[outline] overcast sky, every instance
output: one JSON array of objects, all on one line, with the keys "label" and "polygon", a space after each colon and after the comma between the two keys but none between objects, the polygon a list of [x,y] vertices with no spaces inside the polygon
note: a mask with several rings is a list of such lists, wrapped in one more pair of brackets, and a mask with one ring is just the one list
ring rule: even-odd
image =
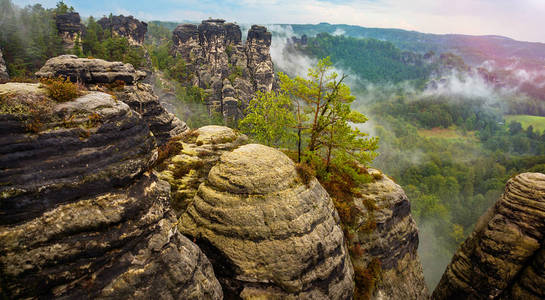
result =
[{"label": "overcast sky", "polygon": [[[430,33],[454,33],[480,35],[502,35],[525,41],[545,42],[545,0],[358,0],[238,0],[148,0],[144,1],[130,0],[66,0],[65,3],[73,6],[82,15],[99,17],[110,13],[117,14],[132,15],[143,20],[162,20],[166,21],[199,20],[210,17],[221,18],[240,23],[270,24],[275,23],[311,23],[328,22],[334,24],[348,24],[368,27],[397,28]],[[21,7],[28,4],[40,3],[47,7],[54,7],[57,0],[34,1],[30,0],[12,0]]]}]

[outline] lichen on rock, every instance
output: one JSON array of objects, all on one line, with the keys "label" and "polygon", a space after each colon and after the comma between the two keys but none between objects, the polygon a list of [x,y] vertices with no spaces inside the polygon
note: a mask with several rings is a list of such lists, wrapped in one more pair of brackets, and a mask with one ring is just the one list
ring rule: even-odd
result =
[{"label": "lichen on rock", "polygon": [[170,183],[172,195],[172,205],[178,216],[182,214],[193,200],[194,197],[200,184],[204,182],[210,170],[219,160],[220,156],[224,153],[235,149],[247,141],[247,137],[237,132],[230,128],[222,126],[211,125],[202,127],[196,130],[187,131],[182,135],[169,141],[160,151],[170,151],[170,156],[158,165],[158,169],[160,170],[159,177],[164,180]]}]

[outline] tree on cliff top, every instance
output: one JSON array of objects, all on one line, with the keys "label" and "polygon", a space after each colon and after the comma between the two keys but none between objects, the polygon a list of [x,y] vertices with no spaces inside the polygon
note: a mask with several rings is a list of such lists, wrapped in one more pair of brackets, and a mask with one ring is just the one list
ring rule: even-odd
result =
[{"label": "tree on cliff top", "polygon": [[[328,57],[319,61],[317,67],[309,70],[308,79],[299,77],[291,78],[280,72],[281,89],[279,93],[270,93],[263,97],[254,99],[247,110],[247,116],[240,122],[242,130],[259,141],[269,144],[270,137],[267,132],[273,129],[278,131],[275,136],[295,136],[294,131],[297,131],[297,161],[302,160],[313,167],[319,177],[327,178],[334,164],[335,169],[349,175],[355,179],[358,175],[358,165],[367,166],[376,155],[375,151],[378,147],[378,138],[368,138],[366,134],[356,129],[354,125],[366,122],[367,118],[363,115],[350,109],[350,105],[356,98],[351,95],[350,88],[343,82],[347,76],[340,76],[331,70],[331,63]],[[289,120],[295,126],[289,126],[285,123],[274,124],[278,119]],[[271,121],[270,116],[275,116]]]}]

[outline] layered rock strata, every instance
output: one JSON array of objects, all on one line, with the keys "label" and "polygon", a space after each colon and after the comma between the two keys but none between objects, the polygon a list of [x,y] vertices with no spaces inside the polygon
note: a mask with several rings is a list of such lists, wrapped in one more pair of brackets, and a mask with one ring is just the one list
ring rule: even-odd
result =
[{"label": "layered rock strata", "polygon": [[187,24],[179,25],[173,32],[174,49],[185,61],[192,75],[192,84],[206,90],[208,96],[206,100],[210,110],[220,112],[227,120],[233,120],[239,118],[250,100],[258,90],[265,92],[269,91],[273,88],[274,78],[274,70],[270,54],[271,34],[265,27],[255,25],[249,30],[246,42],[242,44],[240,27],[232,23],[227,23],[223,20],[212,19],[204,21],[199,25]]},{"label": "layered rock strata", "polygon": [[[422,267],[417,251],[419,240],[416,224],[411,215],[410,203],[402,188],[377,170],[369,170],[375,181],[360,187],[360,196],[353,199],[354,205],[358,212],[353,228],[348,229],[347,239],[356,276],[363,273],[376,277],[375,286],[356,286],[359,296],[366,294],[371,299],[428,299],[429,295],[424,279]],[[371,285],[374,282],[367,282]]]},{"label": "layered rock strata", "polygon": [[63,41],[63,46],[65,51],[69,51],[73,50],[77,42],[81,42],[81,38],[84,26],[81,23],[81,19],[79,13],[73,12],[68,13],[56,15],[55,20],[58,33],[61,37]]},{"label": "layered rock strata", "polygon": [[4,60],[2,52],[0,48],[0,83],[3,83],[9,80],[9,75],[8,73],[6,64]]},{"label": "layered rock strata", "polygon": [[124,37],[128,40],[131,45],[138,46],[142,46],[144,42],[146,31],[147,33],[147,23],[138,20],[131,16],[126,17],[122,15],[117,16],[105,17],[100,19],[97,23],[105,30],[109,30],[113,36],[117,36]]},{"label": "layered rock strata", "polygon": [[315,178],[305,185],[299,177],[294,164],[287,156],[277,150],[261,145],[251,144],[242,146],[221,156],[220,161],[211,170],[206,181],[200,186],[194,200],[180,220],[180,230],[193,238],[210,259],[227,297],[240,297],[244,299],[352,299],[354,286],[352,268],[345,244],[337,213],[329,196]]},{"label": "layered rock strata", "polygon": [[220,156],[224,153],[235,149],[247,141],[247,137],[234,131],[233,129],[227,127],[211,125],[202,127],[196,130],[188,131],[178,139],[171,140],[168,145],[168,150],[175,149],[173,155],[158,166],[160,173],[159,177],[164,180],[170,183],[172,196],[172,205],[178,216],[183,213],[193,200],[196,194],[200,184],[204,182],[210,170],[219,160]]},{"label": "layered rock strata", "polygon": [[504,193],[494,206],[489,209],[479,220],[474,231],[466,241],[458,249],[433,294],[431,299],[545,299],[545,175],[538,173],[524,173],[514,177],[508,181]]},{"label": "layered rock strata", "polygon": [[[46,64],[35,74],[39,77],[56,77],[60,76],[68,78],[72,81],[85,83],[89,89],[102,89],[114,94],[120,100],[126,103],[135,111],[142,115],[155,136],[159,145],[165,144],[167,140],[184,132],[187,128],[186,124],[164,109],[161,105],[157,97],[154,93],[150,85],[138,82],[145,74],[134,69],[131,64],[124,64],[120,62],[110,62],[99,59],[91,59],[79,58],[73,55],[64,55],[47,60]],[[96,86],[101,85],[107,84],[105,86]]]},{"label": "layered rock strata", "polygon": [[80,82],[86,84],[109,83],[113,83],[117,81],[127,84],[133,84],[144,76],[144,74],[137,72],[131,64],[125,64],[121,62],[111,62],[100,59],[95,59],[79,58],[74,55],[63,55],[49,59],[44,66],[35,74],[39,77],[57,77],[61,76],[70,78],[74,82]]},{"label": "layered rock strata", "polygon": [[155,142],[146,122],[126,104],[105,93],[89,92],[73,101],[58,103],[48,98],[43,88],[36,84],[8,83],[0,86],[2,101],[0,117],[0,195],[0,260],[1,296],[6,299],[21,298],[116,299],[140,298],[183,299],[222,299],[222,291],[209,262],[197,246],[178,232],[175,225],[176,220],[169,206],[169,185],[147,171],[156,159]]}]

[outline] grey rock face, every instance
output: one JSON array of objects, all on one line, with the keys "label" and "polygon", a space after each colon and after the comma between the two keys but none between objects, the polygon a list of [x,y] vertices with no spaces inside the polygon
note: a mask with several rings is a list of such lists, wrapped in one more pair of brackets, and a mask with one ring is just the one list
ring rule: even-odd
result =
[{"label": "grey rock face", "polygon": [[56,16],[55,19],[57,30],[63,41],[64,50],[69,51],[73,49],[77,39],[81,42],[81,36],[83,31],[83,27],[79,13],[73,12],[71,13],[61,14]]},{"label": "grey rock face", "polygon": [[479,220],[474,231],[470,236],[459,248],[445,272],[433,294],[431,299],[545,299],[545,175],[540,173],[523,173],[512,178],[508,182],[504,193],[494,206],[489,209]]},{"label": "grey rock face", "polygon": [[252,144],[242,146],[221,156],[220,160],[211,170],[206,181],[200,186],[192,204],[181,218],[179,227],[182,232],[194,238],[210,259],[227,297],[240,297],[244,299],[352,299],[354,286],[353,271],[345,244],[337,213],[329,196],[315,178],[305,185],[296,172],[294,163],[280,151],[261,145]]},{"label": "grey rock face", "polygon": [[[351,257],[356,273],[371,269],[372,264],[379,262],[380,268],[377,275],[381,280],[377,280],[376,286],[372,287],[373,292],[367,295],[372,299],[428,299],[429,295],[424,279],[421,263],[417,253],[418,243],[418,230],[410,212],[410,203],[402,188],[377,170],[369,170],[376,180],[360,187],[361,195],[354,199],[354,204],[359,212],[355,220],[356,226],[350,229],[347,239],[348,244],[351,249]],[[356,292],[361,294],[370,292],[357,287]]]},{"label": "grey rock face", "polygon": [[127,38],[127,39],[131,45],[142,46],[144,42],[146,31],[147,33],[147,23],[138,20],[132,16],[126,17],[122,15],[117,16],[107,17],[101,18],[97,23],[105,30],[111,31],[113,35],[115,35]]},{"label": "grey rock face", "polygon": [[4,82],[9,80],[9,73],[8,75],[6,64],[3,58],[3,55],[1,49],[0,50],[0,83]]},{"label": "grey rock face", "polygon": [[[125,299],[129,298],[192,299],[222,299],[222,291],[209,262],[197,246],[178,232],[175,225],[176,220],[169,206],[169,185],[147,171],[156,159],[155,143],[147,124],[126,104],[105,93],[91,92],[70,102],[58,103],[46,97],[44,91],[37,84],[0,84],[0,94],[5,100],[24,109],[0,115],[0,176],[3,182],[0,188],[1,201],[0,208],[0,276],[3,282],[1,297],[9,298]],[[39,130],[29,131],[26,125],[37,118],[42,124]],[[32,113],[39,108],[40,114]]]},{"label": "grey rock face", "polygon": [[114,93],[118,99],[125,102],[135,111],[142,115],[156,138],[159,145],[163,144],[169,139],[187,130],[186,124],[164,109],[159,102],[150,85],[136,82],[143,77],[141,72],[135,70],[131,64],[124,64],[120,62],[110,62],[99,59],[92,59],[78,58],[73,55],[65,55],[49,59],[36,75],[39,77],[55,77],[60,76],[70,78],[72,82],[80,81],[96,89],[96,84],[122,83],[118,88],[114,89]]},{"label": "grey rock face", "polygon": [[263,26],[252,26],[248,33],[248,40],[243,44],[241,40],[241,31],[238,25],[231,23],[227,23],[223,20],[212,19],[203,21],[200,25],[186,24],[179,25],[173,32],[173,41],[176,52],[185,60],[193,74],[192,84],[205,89],[208,93],[207,104],[211,110],[219,112],[228,120],[234,120],[241,117],[244,109],[257,90],[265,92],[269,91],[273,88],[274,76],[274,71],[270,53],[271,35]]}]

